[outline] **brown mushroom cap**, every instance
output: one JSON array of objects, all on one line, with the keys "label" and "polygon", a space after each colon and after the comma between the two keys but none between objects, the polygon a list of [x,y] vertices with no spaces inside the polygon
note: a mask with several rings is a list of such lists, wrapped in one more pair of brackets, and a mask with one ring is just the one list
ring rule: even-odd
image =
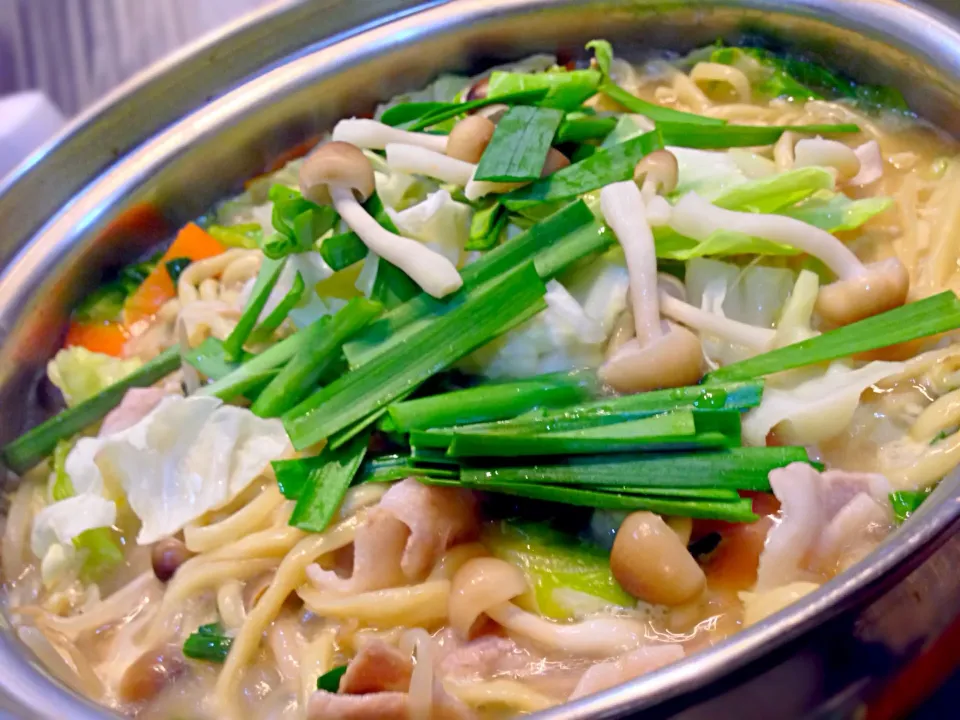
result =
[{"label": "brown mushroom cap", "polygon": [[485,117],[478,115],[472,115],[458,122],[451,131],[448,137],[446,149],[446,155],[473,164],[478,163],[493,135],[495,128],[494,123]]},{"label": "brown mushroom cap", "polygon": [[703,358],[700,339],[686,328],[671,325],[668,331],[659,338],[643,346],[635,339],[626,343],[599,368],[599,375],[601,380],[620,393],[635,393],[665,388],[680,387],[697,383],[701,379]]},{"label": "brown mushroom cap", "polygon": [[561,169],[565,168],[571,164],[569,159],[561,152],[555,148],[551,147],[547,155],[541,174],[541,178],[546,177]]},{"label": "brown mushroom cap", "polygon": [[303,196],[312,201],[322,205],[330,205],[332,201],[329,193],[330,186],[351,188],[362,202],[369,198],[375,190],[375,180],[372,166],[362,150],[352,144],[339,141],[331,141],[320,146],[307,156],[300,168],[299,183]]},{"label": "brown mushroom cap", "polygon": [[820,289],[815,308],[826,323],[837,326],[846,325],[901,306],[905,303],[909,289],[909,275],[903,264],[896,257],[866,265],[867,272],[852,278],[836,281]]},{"label": "brown mushroom cap", "polygon": [[673,606],[682,605],[698,597],[705,588],[705,577],[704,573],[678,536],[661,517],[649,512],[635,512],[625,518],[616,535],[610,558],[610,565],[612,573],[622,587],[634,597],[649,603]]},{"label": "brown mushroom cap", "polygon": [[486,98],[487,96],[489,85],[489,78],[485,77],[470,86],[464,98],[465,101],[473,101]]},{"label": "brown mushroom cap", "polygon": [[657,150],[642,158],[636,165],[633,176],[634,181],[641,187],[647,181],[653,181],[657,194],[667,194],[676,189],[679,177],[678,161],[672,153],[666,150]]}]

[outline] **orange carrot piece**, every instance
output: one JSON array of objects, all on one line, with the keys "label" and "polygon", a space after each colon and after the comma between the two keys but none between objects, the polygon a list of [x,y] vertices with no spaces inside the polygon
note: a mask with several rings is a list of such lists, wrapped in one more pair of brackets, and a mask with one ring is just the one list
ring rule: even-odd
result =
[{"label": "orange carrot piece", "polygon": [[227,248],[208,233],[194,223],[190,223],[180,230],[176,238],[152,271],[136,291],[129,296],[124,305],[124,324],[129,327],[142,320],[151,318],[165,302],[176,296],[176,289],[164,264],[169,260],[179,258],[188,258],[193,261],[205,259],[225,252]]},{"label": "orange carrot piece", "polygon": [[96,323],[80,323],[75,321],[70,323],[64,345],[66,347],[81,346],[91,351],[118,357],[122,355],[123,348],[128,338],[128,334],[123,326],[116,322]]}]

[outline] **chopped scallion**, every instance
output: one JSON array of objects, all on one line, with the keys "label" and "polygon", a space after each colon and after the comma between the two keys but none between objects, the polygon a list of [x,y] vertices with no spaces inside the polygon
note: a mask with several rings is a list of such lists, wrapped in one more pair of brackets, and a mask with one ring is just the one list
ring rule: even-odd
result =
[{"label": "chopped scallion", "polygon": [[293,407],[315,389],[315,385],[340,358],[341,347],[344,342],[380,314],[382,305],[361,297],[352,300],[334,316],[322,338],[317,342],[305,343],[263,391],[252,405],[251,410],[260,417],[276,417]]},{"label": "chopped scallion", "polygon": [[632,177],[636,165],[643,157],[664,146],[660,132],[654,131],[599,151],[580,161],[563,168],[540,180],[501,196],[501,200],[508,209],[517,210],[534,205],[572,199],[583,194]]},{"label": "chopped scallion", "polygon": [[581,401],[591,394],[592,374],[573,372],[546,375],[512,382],[481,385],[477,387],[394,404],[388,408],[395,429],[400,432],[421,429],[478,423],[516,416],[534,408],[561,407]]},{"label": "chopped scallion", "polygon": [[420,131],[461,115],[493,104],[524,105],[536,104],[544,99],[549,91],[546,87],[527,90],[523,90],[461,103],[448,103],[443,107],[424,115],[408,129],[412,131]]},{"label": "chopped scallion", "polygon": [[774,144],[787,131],[816,135],[845,134],[860,132],[860,128],[855,124],[833,124],[782,126],[748,126],[728,125],[708,126],[683,123],[661,122],[656,127],[662,134],[665,145],[701,149],[720,149],[736,147],[750,147]]},{"label": "chopped scallion", "polygon": [[353,479],[363,460],[370,437],[363,433],[338,449],[326,448],[321,452],[322,465],[312,471],[301,488],[298,500],[290,518],[289,524],[307,532],[323,532],[333,520]]},{"label": "chopped scallion", "polygon": [[508,182],[522,182],[535,180],[541,177],[546,158],[564,114],[559,110],[526,106],[515,106],[507,111],[497,124],[492,137],[480,159],[474,178],[481,181]]},{"label": "chopped scallion", "polygon": [[383,409],[395,399],[505,330],[512,321],[519,322],[543,308],[545,289],[533,266],[528,264],[495,282],[490,283],[450,312],[434,318],[388,353],[381,354],[358,369],[348,373],[308,398],[284,416],[284,424],[295,448],[302,449]]},{"label": "chopped scallion", "polygon": [[711,383],[748,380],[783,371],[846,357],[960,328],[960,299],[951,291],[946,291],[825,333],[821,335],[720,368],[707,375],[705,381]]},{"label": "chopped scallion", "polygon": [[264,342],[268,341],[300,301],[305,291],[305,285],[302,275],[297,271],[290,289],[280,302],[255,329],[249,338],[255,342]]},{"label": "chopped scallion", "polygon": [[338,692],[340,681],[347,669],[347,665],[341,665],[334,668],[318,677],[316,689],[332,693]]},{"label": "chopped scallion", "polygon": [[187,657],[194,659],[221,663],[225,661],[231,647],[233,639],[223,634],[223,628],[217,623],[200,626],[197,631],[188,636],[183,646],[183,654]]},{"label": "chopped scallion", "polygon": [[236,361],[241,358],[244,345],[252,332],[259,318],[280,275],[285,261],[264,258],[262,265],[249,300],[237,324],[223,343],[226,359]]},{"label": "chopped scallion", "polygon": [[722,126],[726,124],[725,120],[708,117],[676,110],[658,105],[644,100],[636,96],[607,79],[599,86],[599,91],[615,101],[632,113],[643,115],[658,124],[663,123],[672,123],[705,126]]}]

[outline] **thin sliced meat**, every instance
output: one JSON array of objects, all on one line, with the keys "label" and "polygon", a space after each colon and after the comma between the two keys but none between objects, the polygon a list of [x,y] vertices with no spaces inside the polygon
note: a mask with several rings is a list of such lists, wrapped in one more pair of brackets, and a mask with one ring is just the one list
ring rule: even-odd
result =
[{"label": "thin sliced meat", "polygon": [[155,387],[132,388],[126,392],[120,404],[104,418],[99,434],[101,437],[125,430],[135,425],[152,411],[168,393],[163,388]]},{"label": "thin sliced meat", "polygon": [[469,642],[451,651],[438,662],[438,673],[443,677],[456,680],[475,679],[489,679],[501,674],[515,674],[526,668],[531,661],[530,653],[522,649],[511,639],[488,635]]},{"label": "thin sliced meat", "polygon": [[358,695],[391,691],[408,692],[413,671],[413,664],[410,656],[380,640],[372,640],[363,646],[357,654],[349,663],[346,671],[340,681],[339,693]]},{"label": "thin sliced meat", "polygon": [[770,472],[770,482],[776,496],[781,502],[782,517],[769,534],[759,561],[756,593],[799,582],[819,582],[868,553],[879,543],[892,527],[892,517],[888,497],[890,482],[882,475],[836,471],[819,472],[808,464],[795,463]]},{"label": "thin sliced meat", "polygon": [[611,688],[680,660],[684,657],[684,650],[679,644],[664,644],[641,647],[614,660],[596,664],[585,671],[569,698],[570,701]]},{"label": "thin sliced meat", "polygon": [[820,533],[824,519],[824,510],[820,492],[821,478],[816,469],[805,463],[792,463],[786,467],[773,470],[769,475],[771,486],[782,507],[782,519],[768,534],[765,547],[759,559],[757,591],[764,591],[806,578],[801,565]]},{"label": "thin sliced meat", "polygon": [[309,699],[307,710],[307,720],[409,720],[408,703],[408,694],[401,692],[383,692],[360,695],[344,695],[318,690]]},{"label": "thin sliced meat", "polygon": [[307,568],[307,575],[311,583],[321,590],[329,590],[346,594],[354,594],[405,585],[406,579],[401,571],[401,562],[410,533],[408,526],[388,512],[375,508],[370,511],[364,523],[357,531],[353,546],[353,570],[350,578],[341,578],[334,570],[325,570],[315,563]]},{"label": "thin sliced meat", "polygon": [[[318,690],[309,699],[307,711],[307,720],[410,720],[410,704],[409,695],[404,692],[377,692],[359,695],[336,694]],[[439,683],[435,683],[433,691],[432,720],[475,720],[476,714],[460,700],[448,694]]]},{"label": "thin sliced meat", "polygon": [[414,479],[408,478],[391,487],[380,501],[379,508],[389,512],[409,528],[410,534],[401,561],[401,569],[408,580],[414,581],[422,579],[438,560],[443,552],[455,543],[473,539],[479,532],[476,503],[473,493],[467,490],[423,485]]}]

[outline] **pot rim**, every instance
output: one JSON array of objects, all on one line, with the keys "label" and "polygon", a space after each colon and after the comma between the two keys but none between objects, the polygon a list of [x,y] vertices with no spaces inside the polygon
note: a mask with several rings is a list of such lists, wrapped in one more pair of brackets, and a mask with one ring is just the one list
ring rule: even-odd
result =
[{"label": "pot rim", "polygon": [[[76,239],[75,229],[99,220],[99,212],[151,175],[161,164],[203,138],[208,129],[201,120],[225,111],[241,93],[248,110],[309,66],[315,74],[319,68],[362,62],[372,49],[415,43],[418,39],[499,13],[518,14],[557,5],[582,4],[581,0],[440,0],[419,4],[322,41],[226,91],[204,107],[188,112],[166,129],[146,127],[135,146],[107,169],[97,168],[92,181],[74,194],[66,205],[49,216],[39,231],[27,236],[0,276],[0,333],[11,327],[23,310],[24,288],[47,274],[46,256]],[[868,558],[792,606],[706,650],[616,688],[543,712],[542,717],[569,719],[612,716],[665,703],[716,682],[790,642],[866,598],[875,597],[943,543],[960,518],[960,473],[954,473],[940,485],[932,500]],[[921,3],[879,0],[701,0],[705,6],[739,8],[810,17],[858,32],[905,51],[960,81],[960,23]],[[0,186],[0,204],[33,173],[41,173],[51,157],[76,150],[72,146],[106,114],[118,114],[131,98],[182,72],[225,43],[241,41],[256,31],[293,16],[295,10],[279,1],[195,43],[129,81],[69,125],[63,133],[28,158]],[[64,689],[26,658],[8,630],[0,640],[0,665],[5,668],[0,687],[14,699],[51,717],[103,718],[110,712]],[[681,6],[677,0],[648,0],[644,5]],[[123,182],[110,178],[123,168],[128,170]]]}]

